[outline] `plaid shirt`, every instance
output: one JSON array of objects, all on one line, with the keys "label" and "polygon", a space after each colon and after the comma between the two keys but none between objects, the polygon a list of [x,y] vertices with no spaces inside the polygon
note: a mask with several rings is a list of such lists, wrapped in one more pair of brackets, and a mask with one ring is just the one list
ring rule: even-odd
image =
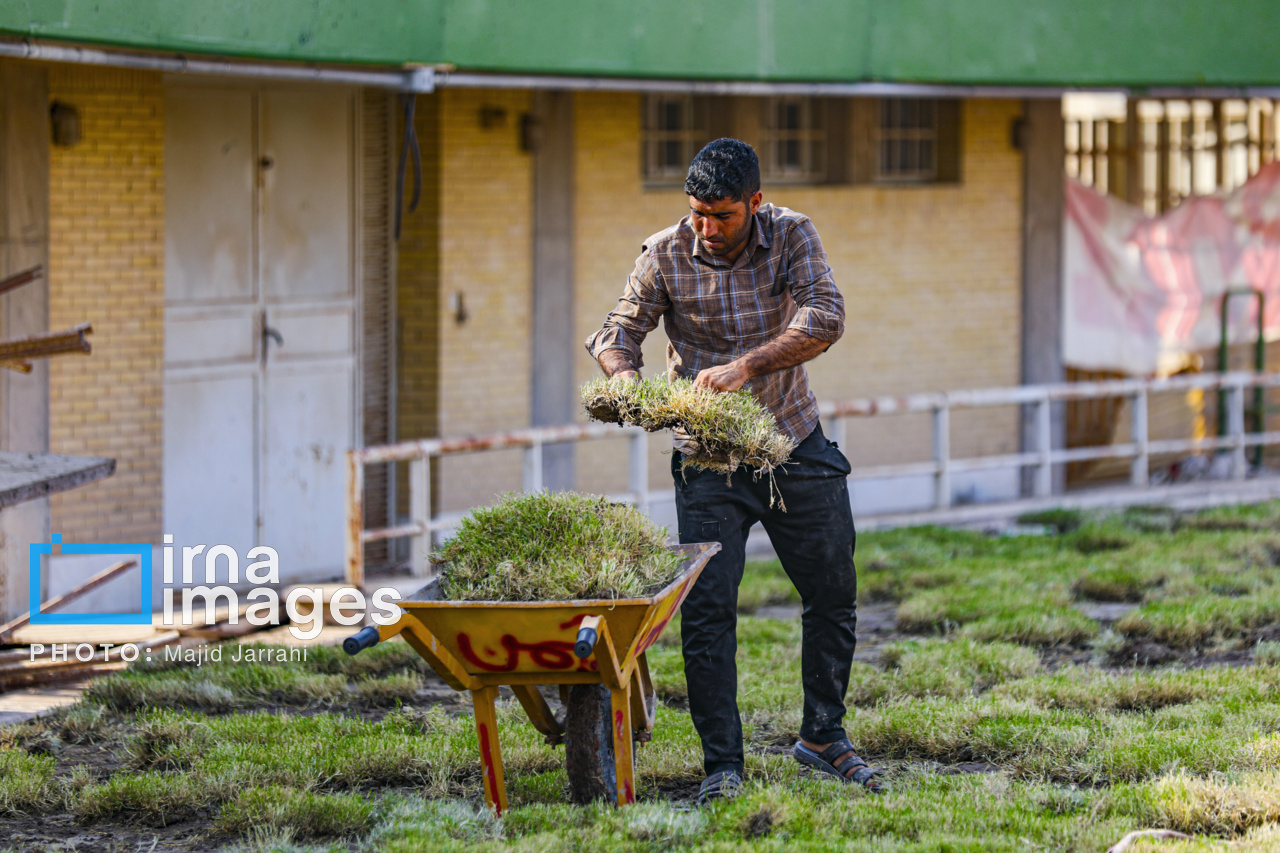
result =
[{"label": "plaid shirt", "polygon": [[[594,358],[609,349],[622,349],[637,367],[642,365],[641,343],[662,317],[669,341],[667,356],[668,377],[694,377],[705,368],[723,365],[777,338],[787,329],[795,329],[832,344],[842,336],[845,321],[843,297],[835,286],[818,233],[808,217],[785,208],[763,203],[753,219],[753,227],[744,250],[733,264],[708,254],[698,242],[688,218],[646,240],[622,296],[600,330],[587,339],[586,346]],[[746,386],[775,417],[781,430],[802,442],[818,423],[818,407],[802,365],[751,379]]]}]

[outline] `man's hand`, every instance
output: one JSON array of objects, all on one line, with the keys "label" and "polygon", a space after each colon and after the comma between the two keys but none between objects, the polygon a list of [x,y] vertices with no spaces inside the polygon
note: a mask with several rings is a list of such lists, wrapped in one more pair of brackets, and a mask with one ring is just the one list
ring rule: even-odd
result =
[{"label": "man's hand", "polygon": [[708,368],[700,371],[694,381],[694,387],[702,389],[707,389],[718,392],[732,392],[740,389],[750,377],[746,369],[737,360],[724,365]]},{"label": "man's hand", "polygon": [[749,379],[801,364],[815,357],[829,347],[829,343],[795,329],[789,329],[771,341],[726,364],[702,370],[694,380],[695,387],[721,392],[738,391]]}]

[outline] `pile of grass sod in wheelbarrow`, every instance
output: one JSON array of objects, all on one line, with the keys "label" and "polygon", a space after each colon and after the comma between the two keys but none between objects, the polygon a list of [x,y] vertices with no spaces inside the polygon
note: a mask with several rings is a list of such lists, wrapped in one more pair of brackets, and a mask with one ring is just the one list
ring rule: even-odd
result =
[{"label": "pile of grass sod in wheelbarrow", "polygon": [[498,504],[472,511],[460,524],[455,535],[432,556],[438,571],[441,597],[447,600],[482,601],[550,601],[650,597],[676,578],[681,559],[665,545],[667,531],[631,506],[616,504],[600,497],[566,492],[506,495]]},{"label": "pile of grass sod in wheelbarrow", "polygon": [[582,386],[581,397],[584,408],[593,419],[608,423],[633,424],[649,431],[681,428],[694,444],[684,454],[684,464],[729,475],[741,465],[767,474],[787,460],[796,445],[794,439],[780,432],[773,416],[746,390],[724,393],[695,388],[692,381],[685,379],[670,381],[661,376],[633,381],[624,381],[601,378]]}]

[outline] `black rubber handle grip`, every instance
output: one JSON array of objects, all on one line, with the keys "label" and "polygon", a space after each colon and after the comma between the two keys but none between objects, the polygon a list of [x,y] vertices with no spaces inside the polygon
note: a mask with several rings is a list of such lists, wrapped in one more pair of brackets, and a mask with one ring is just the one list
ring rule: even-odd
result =
[{"label": "black rubber handle grip", "polygon": [[354,655],[363,650],[371,647],[379,642],[379,630],[373,626],[366,626],[354,635],[343,640],[343,650],[349,655]]},{"label": "black rubber handle grip", "polygon": [[579,630],[574,647],[574,654],[581,659],[586,659],[592,655],[597,640],[598,634],[595,628],[587,627],[583,627]]}]

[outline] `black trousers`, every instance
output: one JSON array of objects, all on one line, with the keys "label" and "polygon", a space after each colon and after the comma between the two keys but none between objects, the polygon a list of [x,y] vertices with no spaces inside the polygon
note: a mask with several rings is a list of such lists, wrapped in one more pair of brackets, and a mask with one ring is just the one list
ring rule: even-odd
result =
[{"label": "black trousers", "polygon": [[745,544],[751,526],[761,521],[785,570],[802,598],[802,672],[804,699],[801,737],[814,743],[828,743],[843,737],[844,700],[855,646],[856,605],[855,534],[846,481],[851,466],[838,447],[827,440],[819,425],[795,450],[786,465],[775,470],[776,487],[787,509],[771,505],[769,477],[755,479],[752,472],[742,468],[730,476],[690,468],[680,472],[681,454],[673,454],[673,472],[681,543],[720,541],[723,550],[712,557],[682,606],[682,643],[691,715],[702,742],[706,774],[732,769],[741,773],[744,766],[743,734],[737,705],[736,640],[737,594],[744,570]]}]

